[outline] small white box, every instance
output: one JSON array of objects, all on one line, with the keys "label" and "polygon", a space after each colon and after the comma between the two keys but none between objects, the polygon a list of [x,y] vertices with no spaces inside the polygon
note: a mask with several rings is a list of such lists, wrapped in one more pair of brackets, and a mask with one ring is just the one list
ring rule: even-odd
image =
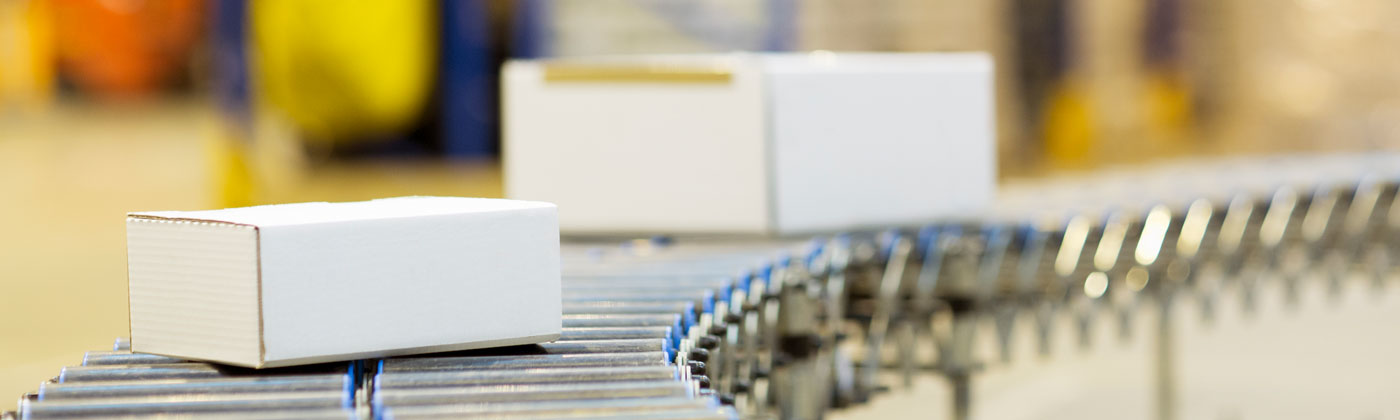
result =
[{"label": "small white box", "polygon": [[259,368],[542,342],[557,339],[561,330],[559,243],[556,207],[550,203],[451,197],[407,197],[348,203],[305,203],[203,211],[138,212],[127,215],[127,233],[132,351]]},{"label": "small white box", "polygon": [[996,167],[993,102],[993,64],[988,55],[979,53],[896,54],[819,52],[808,54],[744,54],[620,57],[508,62],[503,72],[504,156],[506,191],[510,198],[544,200],[559,204],[561,229],[575,233],[640,232],[712,232],[785,234],[919,223],[986,210],[994,197]]}]

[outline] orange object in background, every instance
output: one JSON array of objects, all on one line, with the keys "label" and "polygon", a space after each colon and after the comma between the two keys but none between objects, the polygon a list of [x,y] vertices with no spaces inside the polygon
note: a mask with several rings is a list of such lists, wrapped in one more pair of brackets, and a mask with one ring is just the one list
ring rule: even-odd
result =
[{"label": "orange object in background", "polygon": [[203,2],[196,0],[46,0],[52,2],[53,24],[60,74],[80,90],[107,97],[130,97],[148,94],[169,86],[181,77],[191,52],[200,34],[200,27],[203,22]]}]

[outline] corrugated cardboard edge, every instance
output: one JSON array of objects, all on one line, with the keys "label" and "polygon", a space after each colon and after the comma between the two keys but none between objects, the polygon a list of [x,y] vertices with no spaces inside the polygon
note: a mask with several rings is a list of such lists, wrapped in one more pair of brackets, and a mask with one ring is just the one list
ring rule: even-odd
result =
[{"label": "corrugated cardboard edge", "polygon": [[259,227],[250,225],[254,230],[255,252],[257,256],[257,278],[256,282],[257,291],[258,345],[258,364],[255,368],[261,368],[266,366],[266,349],[264,325],[263,284],[263,279],[261,243],[261,231]]},{"label": "corrugated cardboard edge", "polygon": [[[258,343],[259,352],[258,357],[259,363],[255,365],[232,364],[232,365],[259,368],[265,367],[265,356],[266,352],[265,345],[262,293],[261,234],[260,228],[256,225],[209,219],[164,217],[147,215],[136,213],[127,213],[127,219],[138,219],[164,221],[180,221],[234,225],[251,227],[254,231],[257,260],[257,296],[258,318]],[[130,319],[131,302],[130,291],[130,253],[128,249],[128,315]],[[132,336],[131,325],[128,321],[128,337]],[[188,356],[167,355],[168,356],[186,358]],[[227,361],[213,361],[215,362],[229,364]]]},{"label": "corrugated cardboard edge", "polygon": [[[125,237],[126,244],[123,248],[126,250],[127,262],[126,270],[128,275],[128,285],[127,289],[128,295],[128,333],[127,335],[129,344],[133,335],[132,324],[130,321],[132,317],[131,278],[130,231],[129,229],[130,219],[135,218],[142,218],[128,213],[124,222]],[[117,350],[115,344],[113,350]]]}]

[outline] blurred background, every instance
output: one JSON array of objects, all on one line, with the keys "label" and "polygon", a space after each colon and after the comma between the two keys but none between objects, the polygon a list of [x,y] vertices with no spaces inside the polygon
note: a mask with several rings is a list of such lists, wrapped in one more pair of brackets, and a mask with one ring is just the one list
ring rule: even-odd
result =
[{"label": "blurred background", "polygon": [[1400,53],[1400,2],[1381,0],[1141,0],[465,0],[330,1],[182,0],[0,0],[0,239],[0,396],[20,395],[82,353],[127,333],[123,213],[138,210],[190,209],[315,200],[351,200],[410,194],[501,196],[497,71],[507,58],[733,51],[988,51],[996,58],[999,168],[1002,179],[1012,180],[1183,157],[1283,153],[1400,150]]}]

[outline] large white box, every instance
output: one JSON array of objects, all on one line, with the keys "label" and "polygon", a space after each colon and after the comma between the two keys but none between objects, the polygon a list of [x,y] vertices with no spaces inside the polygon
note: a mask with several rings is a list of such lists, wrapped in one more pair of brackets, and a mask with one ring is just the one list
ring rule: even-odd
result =
[{"label": "large white box", "polygon": [[560,227],[568,233],[606,233],[629,232],[786,234],[921,223],[986,210],[994,196],[996,170],[993,104],[993,64],[988,55],[977,53],[895,54],[818,52],[807,54],[742,54],[582,58],[508,62],[503,71],[504,157],[506,192],[510,198],[552,201],[560,206]]},{"label": "large white box", "polygon": [[349,203],[305,203],[203,211],[129,213],[127,225],[132,350],[257,368],[542,342],[557,339],[561,329],[561,297],[558,226],[555,206],[549,203],[448,197],[410,197]]}]

